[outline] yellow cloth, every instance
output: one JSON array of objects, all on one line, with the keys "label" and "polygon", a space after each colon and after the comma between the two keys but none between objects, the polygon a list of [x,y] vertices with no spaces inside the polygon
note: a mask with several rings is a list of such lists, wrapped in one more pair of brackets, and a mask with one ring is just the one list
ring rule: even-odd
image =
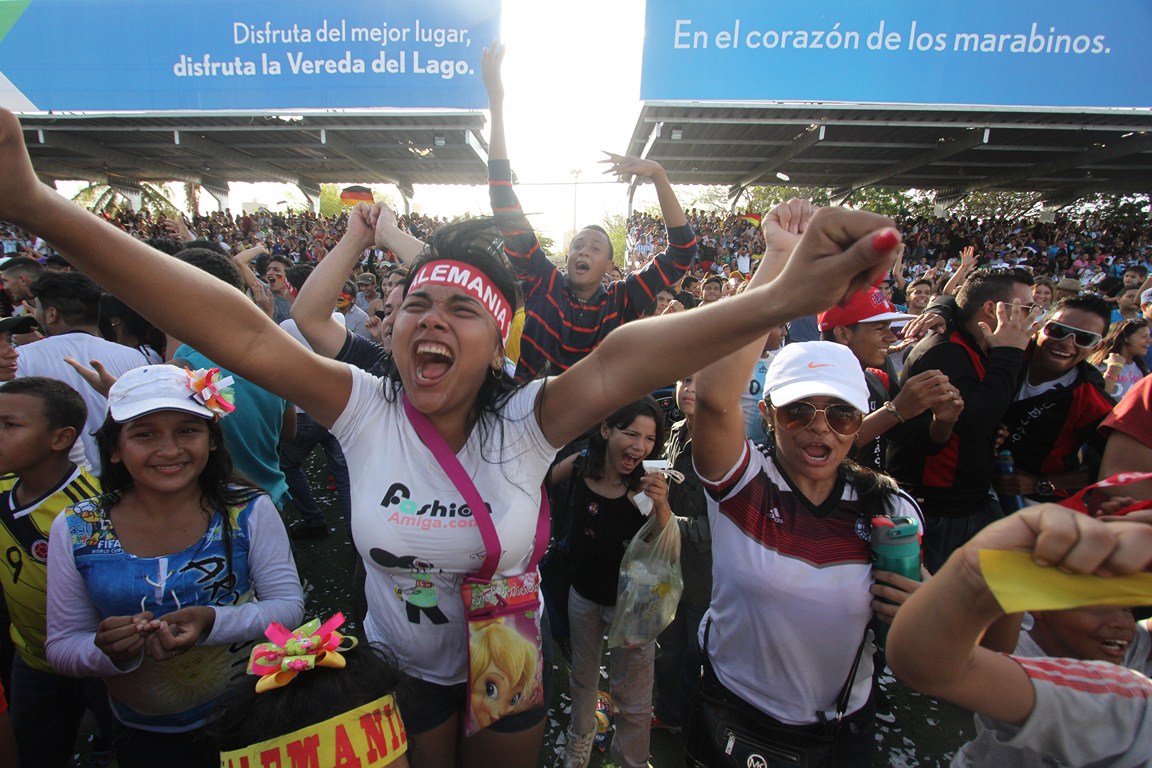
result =
[{"label": "yellow cloth", "polygon": [[1108,578],[1098,576],[1067,574],[1054,567],[1038,566],[1028,552],[981,550],[980,555],[981,566],[985,581],[1005,613],[1028,611],[1060,610],[1092,605],[1106,605],[1127,606],[1152,605],[1152,573],[1140,573],[1122,577]]},{"label": "yellow cloth", "polygon": [[293,766],[317,766],[356,765],[362,768],[379,768],[393,762],[408,750],[406,734],[394,697],[391,694],[317,724],[310,725],[293,732],[242,748],[221,753],[221,768],[259,768],[270,765]]}]

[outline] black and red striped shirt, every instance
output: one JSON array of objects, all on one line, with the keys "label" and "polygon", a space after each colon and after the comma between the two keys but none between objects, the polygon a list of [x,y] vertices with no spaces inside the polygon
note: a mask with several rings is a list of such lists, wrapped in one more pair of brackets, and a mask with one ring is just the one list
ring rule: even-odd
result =
[{"label": "black and red striped shirt", "polygon": [[514,219],[518,227],[505,229],[505,252],[521,279],[525,303],[525,319],[516,378],[523,382],[550,373],[555,374],[567,369],[591,352],[610,332],[624,323],[636,319],[653,303],[657,292],[681,279],[697,254],[697,240],[689,225],[667,228],[669,249],[657,255],[642,269],[598,292],[585,302],[578,299],[571,290],[568,280],[547,258],[531,228],[523,226],[523,212],[512,186],[510,161],[493,159],[489,163],[489,189],[492,208],[498,219]]}]

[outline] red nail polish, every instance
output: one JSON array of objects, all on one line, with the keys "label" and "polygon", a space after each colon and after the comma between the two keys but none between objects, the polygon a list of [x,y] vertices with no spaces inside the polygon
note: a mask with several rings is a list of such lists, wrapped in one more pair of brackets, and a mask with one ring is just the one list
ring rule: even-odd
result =
[{"label": "red nail polish", "polygon": [[885,252],[891,250],[897,246],[899,239],[897,232],[892,229],[885,229],[873,237],[872,244],[873,248],[877,251]]}]

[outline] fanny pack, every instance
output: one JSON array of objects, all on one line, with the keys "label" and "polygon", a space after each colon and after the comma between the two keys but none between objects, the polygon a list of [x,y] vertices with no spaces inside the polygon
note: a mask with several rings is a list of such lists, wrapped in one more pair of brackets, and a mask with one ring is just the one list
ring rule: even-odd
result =
[{"label": "fanny pack", "polygon": [[837,699],[835,716],[831,720],[818,711],[816,724],[808,726],[790,726],[771,718],[726,689],[715,675],[707,652],[711,618],[705,625],[702,653],[703,677],[685,740],[686,754],[691,765],[704,768],[833,768],[837,742],[867,638],[866,629],[845,682]]},{"label": "fanny pack", "polygon": [[404,394],[403,403],[409,421],[468,505],[479,528],[485,545],[485,559],[476,575],[465,577],[461,586],[467,625],[469,657],[465,735],[470,736],[506,716],[543,706],[543,668],[538,564],[547,548],[549,537],[549,508],[543,486],[532,552],[525,573],[513,576],[495,576],[501,553],[500,542],[488,508],[459,460],[425,415],[417,410]]}]

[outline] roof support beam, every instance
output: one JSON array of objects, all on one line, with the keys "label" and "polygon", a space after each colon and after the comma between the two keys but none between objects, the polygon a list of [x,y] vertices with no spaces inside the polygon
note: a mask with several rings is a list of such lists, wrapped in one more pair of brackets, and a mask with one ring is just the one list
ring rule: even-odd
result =
[{"label": "roof support beam", "polygon": [[1106,145],[1093,148],[1009,172],[972,181],[959,186],[958,189],[967,192],[1010,186],[1032,179],[1053,175],[1061,172],[1152,150],[1152,133],[1144,133],[1125,138],[1120,138]]},{"label": "roof support beam", "polygon": [[272,180],[295,185],[304,190],[304,185],[318,189],[318,184],[311,180],[286,171],[270,163],[256,159],[217,142],[187,130],[179,131],[179,145],[214,157],[225,163],[257,172]]},{"label": "roof support beam", "polygon": [[802,133],[794,137],[790,145],[729,188],[729,198],[736,198],[747,186],[751,185],[770,173],[774,173],[785,163],[813,146],[824,139],[827,126],[812,124]]},{"label": "roof support beam", "polygon": [[199,176],[145,157],[110,148],[84,137],[69,132],[46,129],[42,130],[44,146],[56,147],[101,161],[108,166],[114,166],[127,173],[139,170],[144,170],[175,181],[198,183]]},{"label": "roof support beam", "polygon": [[368,181],[387,184],[393,184],[399,187],[412,186],[404,180],[385,168],[351,143],[332,130],[327,130],[325,147],[352,162],[371,175]]},{"label": "roof support beam", "polygon": [[975,128],[958,137],[951,137],[942,140],[937,147],[915,155],[903,161],[893,164],[855,180],[849,186],[834,190],[830,203],[835,206],[841,205],[858,190],[901,175],[921,167],[928,166],[956,155],[980,145],[989,143],[990,129]]}]

